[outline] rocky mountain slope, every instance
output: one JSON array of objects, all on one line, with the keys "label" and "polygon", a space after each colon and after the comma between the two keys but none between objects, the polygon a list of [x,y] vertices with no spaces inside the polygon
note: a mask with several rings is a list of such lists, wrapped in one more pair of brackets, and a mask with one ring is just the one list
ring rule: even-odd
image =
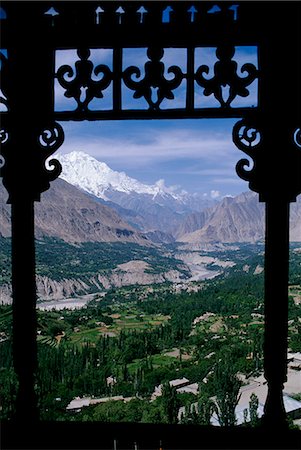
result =
[{"label": "rocky mountain slope", "polygon": [[[258,195],[252,192],[247,192],[234,197],[226,197],[216,206],[201,213],[196,213],[186,218],[178,232],[177,237],[178,241],[187,243],[216,242],[232,243],[237,242],[254,242],[264,239],[265,221],[265,208],[263,203],[259,203],[258,199]],[[291,204],[290,233],[290,240],[298,242],[301,241],[301,198],[299,197],[297,202]]]},{"label": "rocky mountain slope", "polygon": [[[36,204],[36,236],[54,236],[70,242],[134,242],[144,245],[153,242],[157,244],[177,241],[192,244],[219,242],[229,243],[236,242],[254,242],[264,239],[265,220],[264,215],[264,204],[258,202],[258,195],[252,192],[243,193],[235,197],[226,197],[210,207],[204,208],[205,204],[197,196],[184,193],[176,194],[162,184],[146,185],[129,177],[124,173],[115,172],[106,165],[82,152],[74,152],[59,157],[63,165],[63,175],[72,185],[60,178],[52,183],[50,190],[42,194],[42,202]],[[1,184],[0,189],[0,236],[10,236],[10,207],[5,204],[6,192]],[[290,237],[291,241],[301,241],[301,196],[296,203],[292,203]]]},{"label": "rocky mountain slope", "polygon": [[185,235],[191,233],[204,227],[209,218],[211,217],[213,209],[212,208],[208,208],[203,211],[199,212],[194,212],[185,218],[177,229],[175,234],[176,238],[180,238]]},{"label": "rocky mountain slope", "polygon": [[292,203],[290,209],[290,240],[296,242],[301,242],[301,196],[299,196],[296,203]]},{"label": "rocky mountain slope", "polygon": [[72,279],[54,280],[44,276],[37,276],[37,291],[39,299],[48,300],[53,300],[71,297],[90,293],[96,290],[100,292],[115,287],[128,286],[137,284],[140,285],[148,285],[162,283],[167,281],[172,282],[178,282],[182,281],[182,274],[176,270],[171,270],[158,274],[148,272],[150,267],[145,261],[134,260],[119,265],[113,270],[105,274],[101,273],[95,275],[87,280],[83,280],[79,278]]},{"label": "rocky mountain slope", "polygon": [[[201,195],[176,192],[159,181],[154,185],[146,185],[128,176],[124,173],[114,171],[105,164],[82,152],[72,152],[66,155],[58,155],[63,167],[62,177],[70,183],[95,196],[104,204],[108,204],[112,208],[127,222],[135,228],[148,234],[148,236],[156,242],[172,242],[171,236],[182,242],[253,242],[264,239],[264,205],[258,202],[257,194],[250,192],[244,193],[234,198],[226,197],[219,203],[206,200]],[[300,200],[295,204],[291,205],[291,241],[301,241],[301,209]],[[164,233],[164,235],[159,236],[158,232]]]},{"label": "rocky mountain slope", "polygon": [[[161,273],[150,273],[148,264],[143,261],[134,260],[118,266],[112,272],[105,274],[102,273],[96,274],[88,279],[76,278],[68,278],[60,280],[54,280],[46,276],[37,275],[36,283],[37,289],[37,298],[43,300],[57,300],[65,298],[70,298],[92,293],[96,291],[101,292],[110,288],[134,285],[145,285],[158,284],[166,282],[183,282],[183,275],[178,270],[171,270]],[[0,285],[0,304],[6,304],[11,302],[12,294],[12,289],[10,284]]]},{"label": "rocky mountain slope", "polygon": [[[113,210],[105,205],[101,204],[80,190],[61,179],[53,181],[50,189],[42,194],[41,202],[35,204],[35,221],[36,237],[50,236],[59,238],[69,242],[131,242],[145,245],[149,242],[147,238],[132,227],[127,223]],[[0,209],[1,213],[0,222],[0,235],[6,237],[10,235],[10,206],[5,203],[7,196],[6,192],[2,184],[0,184]]]}]

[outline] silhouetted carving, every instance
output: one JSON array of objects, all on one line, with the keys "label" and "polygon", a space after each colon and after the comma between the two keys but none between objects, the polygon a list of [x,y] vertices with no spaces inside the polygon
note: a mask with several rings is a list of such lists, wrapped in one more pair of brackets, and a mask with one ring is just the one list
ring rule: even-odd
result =
[{"label": "silhouetted carving", "polygon": [[[203,74],[209,74],[209,67],[205,65],[200,66],[197,70],[195,78],[198,85],[205,88],[203,92],[205,96],[209,96],[213,94],[222,107],[230,107],[231,103],[237,96],[246,97],[249,95],[249,90],[245,87],[250,85],[257,77],[257,69],[253,64],[247,63],[242,66],[241,71],[249,74],[245,77],[239,77],[237,73],[238,67],[237,62],[233,61],[235,50],[234,46],[227,44],[223,44],[217,48],[216,53],[218,60],[214,65],[214,76],[210,79],[205,78]],[[229,95],[227,99],[223,99],[222,87],[229,85]]]},{"label": "silhouetted carving", "polygon": [[[9,137],[8,132],[3,128],[4,129],[0,129],[0,144],[1,146],[5,145],[8,141]],[[0,170],[4,167],[5,163],[5,158],[3,154],[0,154]]]},{"label": "silhouetted carving", "polygon": [[252,184],[258,180],[258,175],[255,168],[257,159],[258,149],[261,143],[261,136],[259,131],[245,120],[241,120],[234,125],[232,135],[233,141],[236,146],[241,150],[247,154],[253,161],[253,168],[249,170],[246,170],[245,166],[250,167],[250,161],[247,159],[240,159],[236,165],[236,171],[239,177],[246,181],[250,181],[250,189],[255,190],[257,193],[260,189]]},{"label": "silhouetted carving", "polygon": [[[33,161],[30,166],[30,170],[34,172],[34,176],[27,185],[26,191],[22,189],[21,185],[24,175],[23,171],[20,171],[19,177],[14,164],[14,155],[9,140],[9,133],[4,129],[0,130],[1,156],[2,165],[1,168],[1,175],[3,179],[3,183],[9,194],[8,203],[12,203],[20,196],[20,192],[26,193],[33,200],[40,201],[40,194],[50,188],[50,182],[56,179],[61,174],[61,166],[58,160],[54,159],[49,160],[46,167],[46,161],[62,144],[64,140],[64,135],[63,128],[57,123],[54,124],[43,129],[36,137],[36,150],[34,154]],[[28,162],[30,165],[30,158]]]},{"label": "silhouetted carving", "polygon": [[[145,77],[140,81],[133,81],[132,76],[140,77],[141,73],[140,69],[137,67],[131,66],[126,69],[123,74],[123,79],[126,86],[130,89],[135,91],[133,98],[139,98],[144,97],[148,104],[150,110],[158,110],[162,101],[165,99],[174,99],[174,94],[171,92],[175,89],[178,88],[181,83],[184,76],[180,68],[176,66],[170,66],[166,72],[175,74],[173,80],[166,80],[165,75],[164,77],[165,65],[161,60],[164,54],[164,50],[161,48],[152,47],[147,50],[147,55],[150,61],[146,62],[145,67]],[[152,96],[153,96],[152,88],[157,89],[156,96],[156,100],[153,100]]]},{"label": "silhouetted carving", "polygon": [[[101,64],[94,67],[93,62],[89,58],[91,53],[89,49],[79,49],[77,53],[80,60],[75,62],[75,75],[71,66],[65,65],[61,66],[58,70],[56,76],[60,84],[66,91],[64,95],[68,98],[74,98],[77,103],[77,111],[81,111],[84,112],[88,110],[89,103],[95,98],[103,98],[103,94],[102,91],[106,89],[110,84],[112,79],[112,75],[108,66]],[[101,80],[93,80],[92,77],[93,73],[96,76],[102,74]],[[70,78],[75,77],[70,80],[66,79],[66,76]]]},{"label": "silhouetted carving", "polygon": [[40,186],[41,192],[46,190],[50,187],[49,182],[53,181],[61,174],[62,168],[60,162],[56,159],[50,159],[48,162],[48,169],[46,166],[46,160],[63,144],[64,140],[64,132],[62,126],[55,122],[53,125],[46,128],[42,131],[38,139],[39,143],[43,150],[42,155],[41,168],[42,178],[44,181],[44,186]]},{"label": "silhouetted carving", "polygon": [[5,129],[1,129],[0,132],[0,144],[3,145],[7,143],[8,141],[8,133]]}]

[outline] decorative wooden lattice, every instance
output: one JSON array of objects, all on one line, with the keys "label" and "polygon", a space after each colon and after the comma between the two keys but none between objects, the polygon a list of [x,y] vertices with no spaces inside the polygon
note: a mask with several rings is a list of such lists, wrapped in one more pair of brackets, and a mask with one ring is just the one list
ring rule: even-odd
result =
[{"label": "decorative wooden lattice", "polygon": [[[282,397],[282,389],[286,374],[287,328],[288,206],[301,191],[300,84],[300,5],[295,2],[267,2],[264,6],[259,2],[222,2],[148,1],[141,4],[135,1],[107,2],[18,2],[2,1],[1,100],[1,173],[13,210],[13,270],[15,367],[20,380],[18,416],[35,417],[34,397],[35,345],[35,295],[33,233],[33,203],[60,173],[59,163],[52,159],[50,169],[45,167],[45,161],[62,144],[64,137],[60,121],[187,118],[238,118],[233,130],[233,140],[237,147],[249,157],[237,161],[237,173],[267,203],[265,312],[266,316],[265,349],[265,374],[270,388],[265,411],[266,424],[284,424],[285,418]],[[241,66],[237,58],[239,48],[252,48],[257,57],[257,64],[246,60]],[[140,55],[134,63],[127,62],[128,48]],[[208,48],[213,56],[210,63],[201,56]],[[73,61],[63,62],[67,50]],[[65,101],[62,106],[57,96],[57,91]],[[102,53],[107,55],[107,60],[96,57]],[[180,52],[183,60],[180,65],[177,56]],[[31,332],[23,322],[31,323]],[[24,253],[24,236],[28,246]],[[32,407],[28,414],[28,402]]]}]

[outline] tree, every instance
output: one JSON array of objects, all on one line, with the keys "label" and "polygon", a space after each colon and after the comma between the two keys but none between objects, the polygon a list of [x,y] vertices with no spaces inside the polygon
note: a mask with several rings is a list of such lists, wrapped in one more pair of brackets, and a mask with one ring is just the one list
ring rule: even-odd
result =
[{"label": "tree", "polygon": [[249,404],[250,422],[251,426],[257,426],[259,421],[258,412],[258,406],[259,402],[258,398],[255,393],[252,393],[250,399]]},{"label": "tree", "polygon": [[141,421],[143,423],[160,423],[164,422],[164,415],[162,406],[162,402],[158,401],[162,399],[157,399],[157,400],[151,403],[147,403],[145,404]]},{"label": "tree", "polygon": [[239,391],[242,382],[237,377],[234,368],[234,364],[231,358],[226,358],[220,362],[216,368],[213,381],[216,393],[216,399],[215,403],[219,422],[221,426],[235,426],[236,420],[235,409],[240,398]]},{"label": "tree", "polygon": [[170,385],[169,381],[162,386],[162,402],[165,419],[167,423],[176,424],[178,420],[179,401],[177,397],[176,389]]},{"label": "tree", "polygon": [[199,397],[198,404],[198,424],[203,425],[210,425],[210,420],[212,415],[215,410],[215,405],[212,399],[208,395],[204,393]]}]

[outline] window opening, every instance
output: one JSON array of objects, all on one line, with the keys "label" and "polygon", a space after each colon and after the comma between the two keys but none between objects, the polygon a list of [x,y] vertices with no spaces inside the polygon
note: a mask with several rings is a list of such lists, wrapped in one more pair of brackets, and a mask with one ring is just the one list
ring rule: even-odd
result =
[{"label": "window opening", "polygon": [[189,13],[190,13],[190,21],[193,23],[195,20],[196,15],[198,11],[197,10],[193,5],[186,11]]},{"label": "window opening", "polygon": [[206,12],[209,14],[213,14],[220,13],[222,11],[220,7],[217,5],[213,5],[212,8],[211,8]]},{"label": "window opening", "polygon": [[234,21],[237,21],[238,17],[238,13],[239,5],[232,5],[232,6],[228,8],[231,11],[233,11],[233,17]]},{"label": "window opening", "polygon": [[101,23],[101,19],[102,13],[105,11],[99,6],[98,6],[95,11],[95,15],[96,25],[98,25]]},{"label": "window opening", "polygon": [[162,14],[162,23],[170,23],[173,10],[174,9],[170,6],[167,6],[164,10]]},{"label": "window opening", "polygon": [[145,19],[145,16],[147,13],[148,12],[147,9],[144,8],[144,6],[142,6],[137,10],[137,14],[138,13],[140,17],[139,22],[141,24],[143,24]]},{"label": "window opening", "polygon": [[123,20],[123,16],[125,13],[124,9],[121,7],[120,7],[116,9],[116,11],[118,19],[118,24],[121,24]]},{"label": "window opening", "polygon": [[[260,341],[254,335],[262,336],[262,291],[263,243],[214,242],[210,237],[208,226],[201,226],[209,241],[201,243],[196,236],[192,243],[187,236],[200,233],[200,223],[186,231],[184,241],[177,241],[176,229],[185,222],[184,217],[201,217],[204,209],[231,208],[231,202],[243,205],[245,200],[234,195],[246,190],[246,184],[235,176],[237,150],[230,139],[233,120],[205,121],[196,120],[160,121],[103,122],[100,132],[92,122],[64,123],[65,141],[57,156],[63,166],[61,179],[82,190],[83,194],[110,208],[139,235],[144,234],[148,240],[146,246],[139,241],[135,244],[124,231],[115,242],[78,242],[72,245],[68,242],[41,235],[38,226],[37,245],[38,268],[42,269],[38,277],[38,285],[43,293],[38,303],[38,337],[41,380],[43,419],[50,419],[63,409],[62,418],[68,420],[75,415],[80,421],[83,413],[95,410],[88,420],[104,420],[104,411],[113,407],[112,398],[119,412],[112,412],[112,420],[118,421],[118,414],[135,410],[141,421],[151,422],[151,413],[167,394],[160,376],[155,384],[151,379],[163,370],[176,394],[178,415],[172,419],[180,423],[193,423],[193,412],[201,389],[214,383],[212,367],[217,364],[221,350],[230,337],[229,328],[239,336],[239,323],[248,324],[239,351],[240,371],[254,372],[255,379],[262,367],[262,351]],[[186,337],[168,338],[159,337],[158,348],[152,347],[155,333],[169,333],[176,326],[177,310],[167,312],[169,297],[177,304],[199,295],[206,304],[192,308],[191,317],[185,317],[185,331],[179,329]],[[245,311],[237,311],[231,302],[227,288],[223,291],[221,279],[225,280],[232,277],[247,279],[252,283]],[[64,375],[72,389],[65,395],[62,381],[57,380],[59,390],[47,376],[56,353],[65,360]],[[227,312],[223,313],[207,302],[200,286],[207,286],[209,297],[211,290],[220,290]],[[150,339],[145,354],[131,354],[128,345],[136,336]],[[114,361],[103,360],[110,348],[114,349],[121,338],[128,354],[123,362],[116,346]],[[263,236],[263,209],[255,194],[248,193],[253,208],[260,210],[258,218]],[[43,211],[43,198],[47,201],[56,190],[55,181],[36,207],[38,219]],[[163,216],[172,209],[180,222],[170,229]],[[99,185],[95,184],[94,164],[102,164]],[[91,206],[79,208],[83,218],[90,220]],[[199,340],[205,337],[204,333],[214,337],[210,348]],[[179,272],[175,280],[163,279],[169,271]],[[199,357],[203,362],[197,375],[193,364]],[[117,274],[133,280],[113,283]],[[143,223],[139,222],[139,214],[146,214],[149,209],[150,214]],[[57,229],[62,233],[70,227],[62,222]],[[157,222],[151,222],[152,208],[156,208]],[[68,374],[74,364],[79,369],[71,378]],[[63,293],[65,288],[65,298],[55,300],[58,291]],[[148,411],[143,418],[139,409],[142,405]],[[106,173],[111,183],[104,191]],[[212,415],[212,424],[219,425],[217,416]],[[104,354],[99,352],[103,345],[109,345]],[[243,301],[243,295],[237,288],[237,297]],[[66,187],[61,186],[58,194],[62,195]],[[182,192],[189,182],[189,193]],[[46,411],[46,404],[51,401],[52,406]],[[187,404],[182,403],[185,396],[189,397]],[[151,192],[140,192],[148,186]],[[56,290],[49,289],[56,282]],[[91,406],[83,411],[83,404]],[[90,159],[91,155],[101,162]],[[163,303],[159,306],[158,295]],[[47,248],[42,243],[46,238]],[[62,259],[58,265],[58,254]]]},{"label": "window opening", "polygon": [[61,111],[76,110],[80,112],[88,110],[105,110],[112,109],[113,104],[111,78],[113,63],[113,49],[92,49],[90,50],[60,50],[56,51],[56,68],[55,91],[55,111]]},{"label": "window opening", "polygon": [[53,7],[52,7],[43,14],[50,18],[51,16],[51,26],[54,27],[56,19],[56,16],[59,16],[59,12]]},{"label": "window opening", "polygon": [[5,10],[1,7],[0,8],[0,20],[3,20],[7,18],[7,15]]},{"label": "window opening", "polygon": [[[226,76],[219,76],[219,68],[221,60],[221,56],[216,48],[196,48],[195,53],[196,86],[195,93],[195,101],[196,107],[216,107],[220,106],[243,107],[257,107],[257,101],[258,83],[255,74],[258,69],[257,52],[257,48],[249,46],[233,48],[226,56],[228,70]],[[206,61],[205,65],[202,63]]]}]

